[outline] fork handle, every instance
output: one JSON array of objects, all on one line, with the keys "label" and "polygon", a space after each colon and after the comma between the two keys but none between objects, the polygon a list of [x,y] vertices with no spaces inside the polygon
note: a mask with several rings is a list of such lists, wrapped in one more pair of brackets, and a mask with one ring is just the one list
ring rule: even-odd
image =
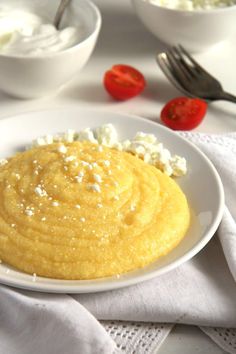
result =
[{"label": "fork handle", "polygon": [[229,101],[235,103],[236,103],[236,96],[233,95],[224,91],[222,91],[222,92],[218,94],[215,98],[217,100],[224,100]]}]

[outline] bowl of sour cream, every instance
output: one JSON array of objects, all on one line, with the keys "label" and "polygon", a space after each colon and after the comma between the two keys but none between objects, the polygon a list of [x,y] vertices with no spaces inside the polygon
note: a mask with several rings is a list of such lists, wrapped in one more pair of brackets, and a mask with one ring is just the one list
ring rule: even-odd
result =
[{"label": "bowl of sour cream", "polygon": [[95,46],[99,33],[101,25],[101,17],[100,12],[96,6],[88,0],[72,0],[65,11],[58,31],[52,24],[56,10],[59,4],[59,0],[9,0],[0,4],[0,90],[17,97],[26,98],[33,98],[53,94],[73,78],[87,62]]},{"label": "bowl of sour cream", "polygon": [[169,45],[181,44],[191,52],[199,52],[207,50],[208,48],[229,38],[236,32],[235,20],[236,16],[236,0],[132,0],[133,5],[136,12],[141,21],[146,27],[152,33],[163,42]]}]

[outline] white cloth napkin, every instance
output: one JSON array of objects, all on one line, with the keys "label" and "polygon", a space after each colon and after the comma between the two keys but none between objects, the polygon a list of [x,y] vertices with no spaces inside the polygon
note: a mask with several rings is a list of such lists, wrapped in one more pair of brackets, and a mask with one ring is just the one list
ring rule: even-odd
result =
[{"label": "white cloth napkin", "polygon": [[95,294],[70,295],[61,295],[43,294],[0,286],[0,354],[18,354],[65,353],[69,354],[80,353],[112,353],[115,347],[115,343],[97,320],[115,320],[128,321],[182,323],[204,326],[225,327],[236,327],[236,202],[236,139],[236,134],[218,135],[193,134],[185,133],[186,137],[196,143],[209,157],[216,167],[222,178],[226,195],[226,207],[223,219],[217,234],[201,252],[191,260],[174,270],[152,280],[123,289]]}]

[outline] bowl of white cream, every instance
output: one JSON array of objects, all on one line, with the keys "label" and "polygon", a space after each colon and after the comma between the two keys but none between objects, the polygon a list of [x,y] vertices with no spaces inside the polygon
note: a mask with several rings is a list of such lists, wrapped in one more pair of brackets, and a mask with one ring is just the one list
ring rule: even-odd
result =
[{"label": "bowl of white cream", "polygon": [[53,94],[73,78],[81,70],[88,60],[95,46],[99,33],[101,25],[101,15],[99,10],[93,3],[88,0],[71,0],[64,14],[58,30],[52,24],[59,0],[9,0],[0,4],[0,89],[5,92],[16,97],[27,98],[33,98]]},{"label": "bowl of white cream", "polygon": [[137,15],[148,30],[163,42],[169,45],[181,44],[191,52],[201,52],[207,50],[214,45],[229,39],[236,31],[235,21],[236,17],[236,0],[131,0]]}]

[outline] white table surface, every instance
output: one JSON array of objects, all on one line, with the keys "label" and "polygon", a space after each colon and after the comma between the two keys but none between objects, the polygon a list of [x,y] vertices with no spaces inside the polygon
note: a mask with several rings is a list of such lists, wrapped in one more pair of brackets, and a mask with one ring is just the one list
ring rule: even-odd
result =
[{"label": "white table surface", "polygon": [[[133,11],[129,0],[112,1],[108,0],[94,0],[102,11],[103,24],[99,39],[95,50],[87,66],[58,94],[54,96],[29,101],[19,100],[0,93],[0,119],[23,112],[62,107],[68,105],[85,106],[105,110],[116,111],[135,114],[154,120],[158,123],[160,110],[167,101],[181,94],[170,85],[156,64],[155,59],[155,54],[164,49],[164,45],[159,43],[157,39],[146,30],[136,17]],[[119,63],[129,64],[141,70],[147,81],[147,87],[144,93],[137,98],[124,102],[116,102],[109,98],[102,86],[103,73],[113,65]],[[157,354],[171,354],[175,353],[188,354],[221,354],[225,352],[216,346],[211,340],[198,329],[194,327],[177,325],[159,350]],[[236,94],[236,72],[235,68],[236,46],[236,35],[231,40],[217,46],[206,52],[195,56],[212,74],[218,77],[227,91]],[[219,133],[236,131],[236,105],[226,102],[218,102],[210,105],[207,115],[203,122],[195,131],[214,133]]]}]

